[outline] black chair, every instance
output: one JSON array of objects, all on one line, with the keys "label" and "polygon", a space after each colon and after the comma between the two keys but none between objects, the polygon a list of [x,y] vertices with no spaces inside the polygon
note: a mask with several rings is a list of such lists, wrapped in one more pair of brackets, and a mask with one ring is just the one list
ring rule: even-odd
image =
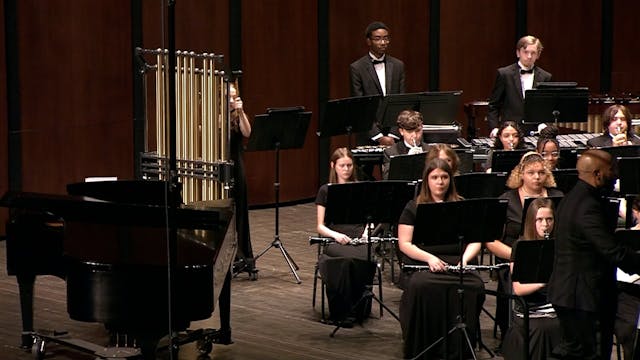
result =
[{"label": "black chair", "polygon": [[[320,269],[319,262],[320,258],[325,252],[326,247],[333,242],[333,239],[324,237],[310,237],[309,241],[311,245],[317,244],[317,259],[314,270],[314,275],[312,299],[312,306],[315,310],[317,298],[318,280],[320,280],[321,298],[321,321],[323,322],[327,321],[325,307],[326,289],[326,285],[320,273]],[[380,262],[376,262],[376,275],[377,281],[373,285],[377,285],[378,291],[378,297],[382,303],[383,299],[382,282],[382,274]],[[380,317],[383,317],[383,307],[380,303]],[[344,245],[348,247],[352,245]],[[359,246],[365,246],[364,244]]]}]

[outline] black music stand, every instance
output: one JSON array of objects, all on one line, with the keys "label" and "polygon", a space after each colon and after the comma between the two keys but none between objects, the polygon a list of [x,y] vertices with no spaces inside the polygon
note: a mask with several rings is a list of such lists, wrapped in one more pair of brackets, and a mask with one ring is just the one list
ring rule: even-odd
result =
[{"label": "black music stand", "polygon": [[574,187],[578,180],[578,173],[577,169],[574,168],[570,169],[556,169],[552,170],[552,173],[556,182],[556,188],[560,190],[566,194]]},{"label": "black music stand", "polygon": [[480,198],[491,198],[498,197],[505,192],[506,181],[507,177],[505,173],[500,172],[496,173],[471,173],[456,175],[454,178],[456,189],[459,195],[467,199]]},{"label": "black music stand", "polygon": [[524,101],[524,119],[523,124],[527,125],[553,122],[557,126],[559,122],[587,122],[588,116],[588,108],[589,90],[585,87],[576,87],[576,83],[540,83],[536,89],[526,90]]},{"label": "black music stand", "polygon": [[627,199],[626,214],[626,222],[625,227],[629,228],[633,226],[633,214],[631,205],[634,199],[640,192],[640,157],[622,157],[617,159],[617,164],[618,174],[620,181],[620,193]]},{"label": "black music stand", "polygon": [[627,145],[623,146],[610,146],[597,148],[607,152],[615,159],[619,158],[623,158],[640,157],[640,145]]},{"label": "black music stand", "polygon": [[381,127],[387,131],[396,127],[397,117],[400,112],[404,110],[410,110],[419,111],[423,116],[425,124],[432,125],[451,125],[455,123],[455,119],[460,106],[461,91],[445,91],[441,92],[428,92],[397,94],[391,94],[384,97],[381,104],[378,112],[381,123]]},{"label": "black music stand", "polygon": [[356,133],[370,131],[372,123],[375,120],[382,95],[373,95],[371,96],[366,96],[329,100],[326,104],[324,116],[318,135],[322,138],[338,135],[348,134],[348,138],[349,148],[351,148],[351,134]]},{"label": "black music stand", "polygon": [[422,179],[425,164],[426,154],[425,152],[417,154],[408,154],[392,156],[390,159],[388,180],[398,180],[413,181]]},{"label": "black music stand", "polygon": [[[404,181],[374,181],[370,182],[357,182],[342,184],[328,184],[327,205],[325,215],[325,223],[332,224],[362,224],[385,223],[396,223],[407,202],[414,197],[415,184]],[[352,308],[354,311],[363,302],[371,299],[377,302],[399,322],[398,316],[390,309],[373,293],[371,285],[367,285],[362,296]],[[372,242],[367,241],[367,260],[372,263]],[[368,238],[371,239],[373,228],[367,225]],[[330,335],[332,338],[341,326],[339,323]]]},{"label": "black music stand", "polygon": [[275,232],[274,239],[271,244],[256,256],[254,258],[254,262],[268,251],[269,249],[274,247],[280,250],[298,284],[302,283],[296,271],[299,268],[282,243],[279,236],[279,193],[280,185],[279,168],[280,149],[297,149],[303,146],[311,115],[311,112],[304,112],[304,107],[300,106],[287,108],[268,109],[266,114],[257,115],[254,122],[251,136],[248,143],[247,151],[254,151],[275,150],[275,179],[274,183],[275,199]]},{"label": "black music stand", "polygon": [[577,149],[572,148],[570,149],[559,149],[558,169],[575,169],[577,163],[578,153]]},{"label": "black music stand", "polygon": [[516,149],[512,150],[493,150],[491,154],[491,172],[503,172],[510,173],[519,163],[521,159],[524,154],[534,150],[528,149]]},{"label": "black music stand", "polygon": [[[554,251],[554,241],[552,240],[520,240],[515,243],[513,247],[514,264],[513,267],[512,280],[522,283],[547,283],[551,275],[553,269]],[[529,351],[530,345],[528,305],[525,300],[520,298],[524,308],[523,325],[525,332],[523,336],[524,340],[524,345],[523,347],[524,355],[523,359],[530,359]]]},{"label": "black music stand", "polygon": [[[508,201],[505,199],[485,198],[451,202],[419,204],[417,208],[413,236],[413,243],[431,246],[454,244],[458,245],[460,259],[462,259],[466,244],[473,242],[491,242],[500,237],[502,234]],[[447,337],[457,331],[462,331],[466,344],[474,359],[477,359],[467,331],[464,316],[464,290],[463,271],[459,271],[458,288],[459,310],[455,325],[444,335],[429,346],[414,358],[418,358],[442,342],[444,342],[445,358],[448,357]],[[464,356],[463,344],[459,343],[459,354],[461,360]],[[466,219],[462,223],[457,219]]]}]

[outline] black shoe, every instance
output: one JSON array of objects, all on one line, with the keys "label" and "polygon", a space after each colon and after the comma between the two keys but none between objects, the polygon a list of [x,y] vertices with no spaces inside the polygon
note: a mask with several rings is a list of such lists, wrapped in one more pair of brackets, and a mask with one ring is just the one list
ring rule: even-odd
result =
[{"label": "black shoe", "polygon": [[351,317],[345,317],[347,318],[339,319],[340,320],[335,319],[329,320],[328,324],[334,326],[338,326],[342,328],[353,328],[354,324],[356,323],[355,318]]}]

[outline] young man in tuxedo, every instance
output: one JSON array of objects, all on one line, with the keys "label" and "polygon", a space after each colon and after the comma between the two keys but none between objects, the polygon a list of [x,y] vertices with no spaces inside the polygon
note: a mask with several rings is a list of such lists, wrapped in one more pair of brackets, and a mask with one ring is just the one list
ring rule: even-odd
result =
[{"label": "young man in tuxedo", "polygon": [[518,123],[528,135],[533,131],[537,131],[537,125],[529,125],[523,126],[524,114],[524,98],[526,90],[536,87],[538,83],[551,81],[552,75],[534,64],[539,58],[543,49],[541,41],[536,37],[528,35],[519,39],[516,46],[516,55],[519,60],[515,63],[498,69],[494,86],[489,101],[489,110],[487,118],[491,137],[495,137],[499,126],[502,121],[510,120]]},{"label": "young man in tuxedo", "polygon": [[[369,50],[367,54],[350,64],[350,93],[351,97],[364,96],[398,94],[405,92],[405,76],[404,63],[400,60],[391,56],[386,53],[390,42],[390,33],[388,28],[384,23],[378,21],[370,23],[365,30],[365,39]],[[399,137],[396,126],[384,130],[381,123],[382,109],[379,109],[375,119],[371,119],[372,125],[369,131],[356,134],[356,145],[379,145],[392,146]],[[372,178],[373,166],[367,166],[362,169],[365,176]]]},{"label": "young man in tuxedo", "polygon": [[[351,96],[362,96],[398,94],[405,92],[405,76],[404,63],[400,60],[391,56],[386,53],[390,42],[390,35],[389,30],[383,22],[373,22],[367,26],[365,32],[366,42],[369,48],[369,53],[350,64],[350,80]],[[366,140],[383,145],[393,145],[398,136],[396,135],[390,136],[382,131],[380,119],[374,119],[372,127],[368,133]]]}]

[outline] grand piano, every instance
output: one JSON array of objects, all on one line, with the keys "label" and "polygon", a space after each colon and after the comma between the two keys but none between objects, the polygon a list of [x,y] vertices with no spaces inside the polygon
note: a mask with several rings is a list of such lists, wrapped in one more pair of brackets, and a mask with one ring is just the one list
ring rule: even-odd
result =
[{"label": "grand piano", "polygon": [[[200,352],[209,353],[213,343],[230,343],[229,309],[230,305],[229,270],[235,255],[236,246],[234,231],[226,232],[233,219],[233,203],[230,199],[181,204],[179,197],[167,201],[167,182],[140,180],[71,184],[67,186],[68,196],[34,193],[6,193],[1,201],[2,206],[10,208],[10,218],[7,227],[7,270],[10,275],[16,275],[20,291],[24,346],[28,346],[31,340],[36,359],[44,356],[46,342],[55,341],[103,358],[141,357],[147,359],[155,359],[159,339],[169,334],[169,322],[174,333],[188,333],[174,343],[197,341]],[[35,275],[54,274],[67,281],[67,308],[70,318],[81,321],[103,323],[115,339],[127,338],[127,344],[116,344],[111,348],[56,336],[46,336],[33,332],[33,291]],[[173,304],[170,322],[168,299],[168,235],[167,219],[171,219],[177,229],[175,265],[172,272]],[[186,332],[191,322],[209,318],[214,310],[216,298],[220,304],[221,329],[202,329]],[[172,201],[177,205],[171,207],[164,206]],[[122,352],[128,348],[129,355]]]}]

